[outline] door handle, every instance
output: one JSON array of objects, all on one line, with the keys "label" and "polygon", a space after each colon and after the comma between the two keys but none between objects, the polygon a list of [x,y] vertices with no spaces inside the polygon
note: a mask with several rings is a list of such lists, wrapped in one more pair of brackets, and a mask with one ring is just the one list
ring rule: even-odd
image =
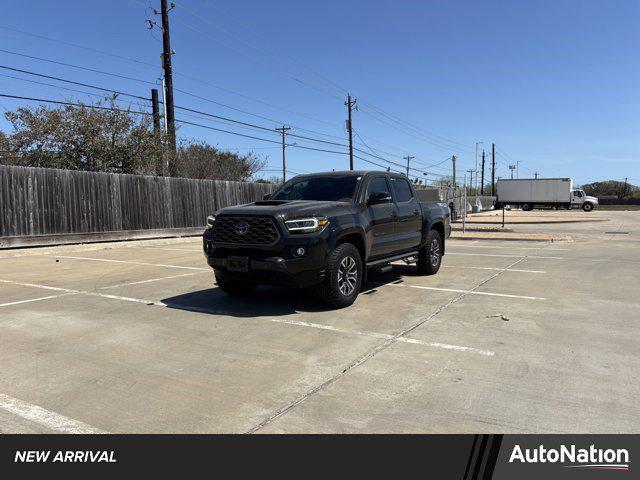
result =
[{"label": "door handle", "polygon": [[393,211],[392,211],[390,215],[390,216],[395,218],[396,216],[397,218],[397,212]]},{"label": "door handle", "polygon": [[413,214],[416,215],[418,215],[420,213],[418,209],[417,209],[415,210],[414,210]]}]

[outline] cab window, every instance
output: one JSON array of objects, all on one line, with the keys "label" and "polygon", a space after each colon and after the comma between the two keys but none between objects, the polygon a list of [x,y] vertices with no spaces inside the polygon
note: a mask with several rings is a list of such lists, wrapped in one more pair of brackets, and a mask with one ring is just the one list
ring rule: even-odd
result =
[{"label": "cab window", "polygon": [[397,202],[406,202],[411,200],[413,196],[412,193],[411,188],[406,179],[402,178],[391,177],[391,182],[395,194],[395,198]]},{"label": "cab window", "polygon": [[580,191],[575,191],[573,192],[576,197],[582,197],[582,192]]},{"label": "cab window", "polygon": [[367,199],[372,193],[383,192],[388,193],[389,196],[392,196],[385,178],[383,177],[377,177],[372,179],[368,186],[367,193]]}]

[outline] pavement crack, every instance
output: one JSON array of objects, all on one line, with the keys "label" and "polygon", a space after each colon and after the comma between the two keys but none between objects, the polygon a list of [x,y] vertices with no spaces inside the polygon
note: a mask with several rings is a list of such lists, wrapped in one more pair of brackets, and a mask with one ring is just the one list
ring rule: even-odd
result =
[{"label": "pavement crack", "polygon": [[471,288],[466,291],[461,293],[442,305],[429,315],[406,327],[379,344],[334,375],[325,381],[309,390],[296,399],[282,407],[263,420],[246,431],[245,434],[250,434],[255,433],[289,412],[307,399],[334,383],[349,372],[359,366],[366,362],[395,343],[400,338],[405,336],[422,325],[435,317],[450,306],[456,303],[472,292],[476,290],[526,259],[529,255],[525,255],[504,268],[481,281]]}]

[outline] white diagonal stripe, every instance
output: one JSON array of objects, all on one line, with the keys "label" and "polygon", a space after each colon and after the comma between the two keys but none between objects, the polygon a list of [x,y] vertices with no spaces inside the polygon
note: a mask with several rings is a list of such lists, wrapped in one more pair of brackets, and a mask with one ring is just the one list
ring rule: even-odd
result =
[{"label": "white diagonal stripe", "polygon": [[84,423],[46,409],[36,405],[31,404],[5,394],[0,393],[0,408],[6,411],[21,417],[32,422],[37,423],[55,431],[67,434],[101,434],[108,433]]}]

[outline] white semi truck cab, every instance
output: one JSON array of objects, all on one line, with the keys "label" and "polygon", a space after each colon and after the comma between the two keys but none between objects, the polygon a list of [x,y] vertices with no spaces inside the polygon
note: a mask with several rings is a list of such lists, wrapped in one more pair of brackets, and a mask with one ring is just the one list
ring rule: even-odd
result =
[{"label": "white semi truck cab", "polygon": [[586,211],[591,211],[599,205],[597,197],[588,196],[583,190],[579,189],[571,190],[571,208],[581,208]]}]

